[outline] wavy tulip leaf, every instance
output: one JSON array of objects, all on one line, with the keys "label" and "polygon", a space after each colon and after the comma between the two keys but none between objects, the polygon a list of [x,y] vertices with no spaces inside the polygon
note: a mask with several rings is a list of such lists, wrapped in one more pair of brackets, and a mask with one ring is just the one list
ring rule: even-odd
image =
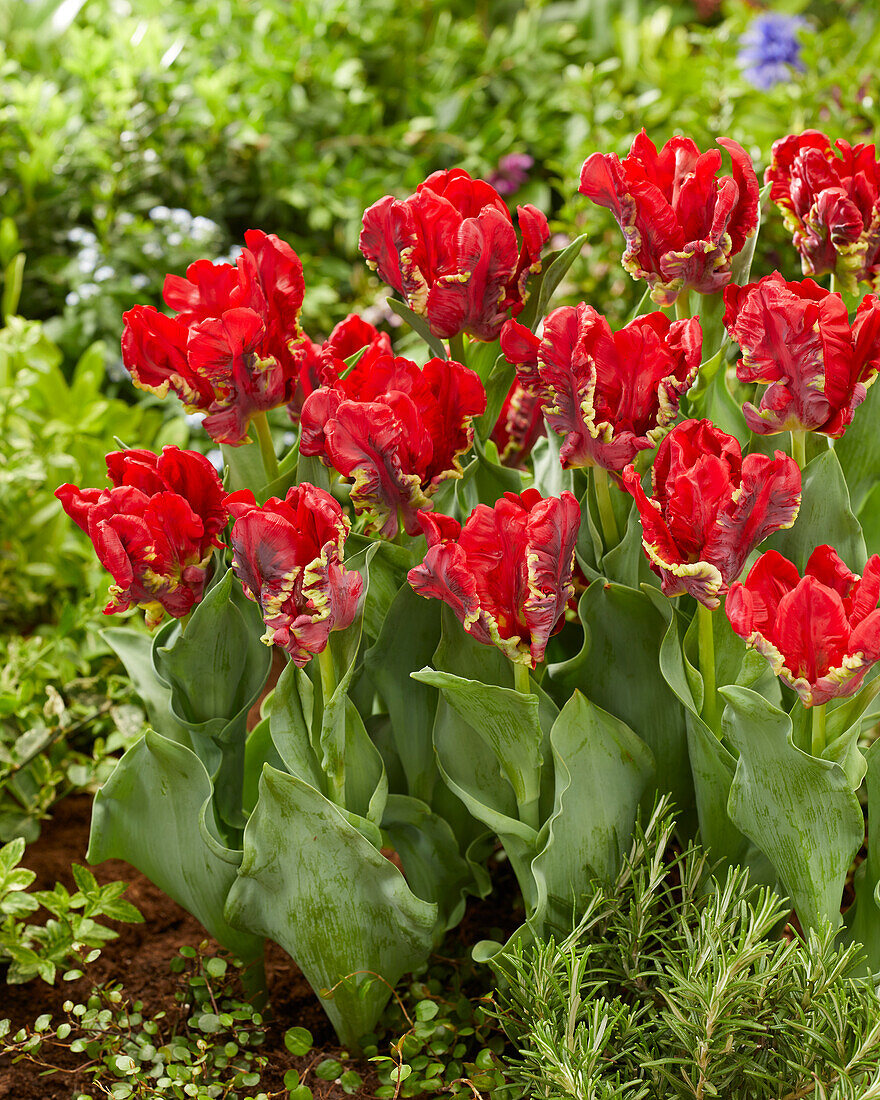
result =
[{"label": "wavy tulip leaf", "polygon": [[862,809],[839,764],[811,757],[793,744],[791,719],[756,692],[729,685],[720,690],[728,702],[724,717],[724,735],[740,753],[728,803],[731,819],[771,860],[804,928],[818,928],[826,920],[839,925],[841,896],[849,866],[864,837]]},{"label": "wavy tulip leaf", "polygon": [[[380,846],[381,842],[377,827],[382,817],[388,786],[382,755],[367,733],[360,715],[346,693],[354,665],[354,660],[323,713],[314,706],[313,687],[306,673],[289,662],[280,676],[270,703],[268,723],[271,741],[280,759],[270,762],[287,771],[338,803],[340,811],[375,845]],[[315,729],[316,717],[321,724]]]},{"label": "wavy tulip leaf", "polygon": [[[311,737],[312,702],[311,695],[312,686],[306,673],[290,661],[281,673],[269,704],[269,727],[273,743],[287,771],[319,790],[325,791],[326,779],[320,768],[320,758]],[[308,690],[308,700],[303,699],[304,689]]]},{"label": "wavy tulip leaf", "polygon": [[768,539],[763,548],[773,548],[791,560],[803,575],[808,558],[816,546],[826,544],[833,545],[843,560],[854,572],[861,573],[867,560],[865,543],[860,526],[851,508],[849,490],[835,450],[826,450],[808,462],[802,473],[802,500],[798,517],[793,527],[776,533]]},{"label": "wavy tulip leaf", "polygon": [[435,942],[437,906],[415,897],[398,869],[351,825],[336,806],[303,780],[266,766],[261,780],[259,801],[245,831],[243,860],[226,905],[226,918],[236,926],[248,928],[279,943],[295,960],[318,995],[344,1046],[356,1051],[360,1038],[372,1030],[400,975],[424,963]]},{"label": "wavy tulip leaf", "polygon": [[540,779],[542,764],[541,748],[543,736],[538,714],[539,704],[536,694],[526,695],[515,690],[460,677],[428,668],[412,674],[412,679],[437,687],[451,706],[478,734],[492,750],[513,790],[521,813],[528,813],[530,807],[536,807],[540,792]]},{"label": "wavy tulip leaf", "polygon": [[[732,865],[748,866],[753,880],[770,886],[775,880],[775,875],[766,858],[733,823],[728,812],[729,793],[736,767],[736,759],[700,716],[703,697],[703,682],[698,670],[692,666],[685,655],[679,637],[678,613],[674,612],[661,645],[660,666],[664,678],[685,708],[689,760],[694,787],[701,842],[715,859],[723,860]],[[722,657],[720,669],[733,665]],[[667,599],[657,592],[651,596],[658,601]],[[719,673],[719,663],[716,662],[716,677]]]},{"label": "wavy tulip leaf", "polygon": [[475,435],[474,444],[475,459],[464,469],[462,478],[455,482],[455,499],[462,522],[479,503],[492,506],[507,492],[521,493],[524,487],[521,475],[519,471],[501,465],[498,459],[497,449],[493,441],[487,440],[484,446]]},{"label": "wavy tulip leaf", "polygon": [[587,885],[590,869],[610,883],[618,873],[624,853],[629,850],[640,799],[655,769],[651,751],[623,722],[590,703],[581,693],[576,690],[561,712],[549,736],[555,761],[556,787],[553,813],[540,837],[547,842],[531,864],[538,891],[538,913],[535,919],[539,925],[545,920],[564,929],[569,924]]},{"label": "wavy tulip leaf", "polygon": [[868,967],[871,973],[876,974],[880,968],[880,742],[875,741],[866,754],[867,765],[866,784],[867,788],[868,812],[867,858],[857,868],[854,881],[855,901],[848,911],[845,918],[846,928],[843,935],[846,942],[859,942],[866,948]]},{"label": "wavy tulip leaf", "polygon": [[271,653],[259,640],[262,629],[255,603],[250,605],[255,612],[246,617],[233,597],[234,576],[230,568],[195,609],[185,631],[176,635],[171,644],[157,648],[154,653],[159,673],[168,683],[171,689],[173,707],[180,720],[192,728],[217,720],[228,721],[252,705],[265,683],[271,663]]},{"label": "wavy tulip leaf", "polygon": [[[121,660],[137,694],[145,706],[150,724],[160,734],[193,750],[193,743],[188,728],[176,719],[171,710],[171,690],[156,674],[152,658],[152,639],[146,634],[130,627],[116,627],[101,631],[101,636]],[[177,626],[170,620],[162,629]]]},{"label": "wavy tulip leaf", "polygon": [[307,483],[330,492],[330,470],[319,457],[299,455],[295,472],[295,485]]},{"label": "wavy tulip leaf", "polygon": [[371,638],[378,638],[388,611],[402,586],[406,585],[407,572],[419,561],[409,549],[384,541],[353,533],[346,540],[346,567],[362,570],[361,557],[369,554],[369,586],[363,598],[363,631]]},{"label": "wavy tulip leaf", "polygon": [[623,721],[650,748],[656,763],[656,785],[661,792],[671,792],[681,814],[686,815],[695,802],[688,764],[684,710],[662,676],[659,665],[660,650],[668,625],[662,613],[643,592],[612,583],[592,583],[579,601],[579,614],[586,636],[584,648],[577,657],[549,668],[551,688],[556,698],[567,697],[577,688],[593,703]]},{"label": "wavy tulip leaf", "polygon": [[483,868],[477,868],[460,854],[458,842],[448,822],[434,812],[422,801],[402,795],[390,795],[381,826],[400,857],[408,885],[419,898],[438,904],[438,915],[443,931],[457,925],[464,914],[466,895],[471,894],[486,895],[492,887],[488,875]]},{"label": "wavy tulip leaf", "polygon": [[475,422],[475,437],[485,441],[492,433],[516,374],[514,366],[502,355],[498,355],[488,376],[483,379],[486,392],[486,410]]},{"label": "wavy tulip leaf", "polygon": [[144,738],[127,751],[95,798],[87,859],[93,863],[112,858],[123,859],[134,866],[197,919],[218,942],[247,962],[262,955],[262,939],[257,935],[232,927],[223,916],[227,894],[235,879],[241,853],[224,847],[210,832],[212,783],[202,761],[189,749],[149,730]]},{"label": "wavy tulip leaf", "polygon": [[536,901],[536,889],[530,866],[536,852],[537,830],[519,820],[516,801],[511,785],[503,773],[498,757],[473,728],[441,695],[438,705],[434,728],[434,742],[439,770],[447,787],[463,804],[472,816],[500,838],[516,877],[528,912],[533,911]]},{"label": "wavy tulip leaf", "polygon": [[[210,740],[220,753],[219,764],[211,771],[217,808],[222,820],[234,830],[243,828],[242,792],[247,715],[267,680],[273,657],[260,640],[262,624],[255,604],[247,602],[230,569],[195,609],[185,631],[168,637],[169,645],[153,644],[153,662],[160,676],[168,682],[171,690],[171,707],[174,717],[188,727],[197,746]],[[206,747],[197,750],[206,761],[211,752]]]},{"label": "wavy tulip leaf", "polygon": [[430,803],[436,777],[432,733],[437,701],[437,689],[410,679],[410,674],[428,665],[440,641],[440,606],[436,600],[426,600],[418,595],[405,583],[392,602],[375,644],[365,654],[365,664],[386,705],[391,721],[391,737],[406,776],[408,793]]}]

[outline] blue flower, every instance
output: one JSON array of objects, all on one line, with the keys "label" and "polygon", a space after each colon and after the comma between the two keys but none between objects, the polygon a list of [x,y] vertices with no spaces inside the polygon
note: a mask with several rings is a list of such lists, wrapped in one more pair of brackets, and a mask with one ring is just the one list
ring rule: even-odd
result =
[{"label": "blue flower", "polygon": [[806,20],[799,16],[768,12],[755,18],[746,32],[741,38],[742,48],[739,54],[739,62],[744,68],[744,77],[759,89],[768,90],[779,83],[791,81],[792,71],[804,71],[805,66],[800,56],[801,46],[797,36],[798,30],[806,24]]}]

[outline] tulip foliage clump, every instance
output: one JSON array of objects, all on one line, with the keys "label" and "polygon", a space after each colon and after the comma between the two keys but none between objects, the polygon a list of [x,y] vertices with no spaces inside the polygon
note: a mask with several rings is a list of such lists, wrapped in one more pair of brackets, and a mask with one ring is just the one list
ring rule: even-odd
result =
[{"label": "tulip foliage clump", "polygon": [[[614,331],[596,302],[552,306],[553,295],[585,241],[547,255],[548,221],[530,205],[512,214],[495,189],[458,169],[432,174],[409,199],[381,198],[365,212],[360,247],[425,349],[397,356],[388,335],[353,315],[321,342],[304,333],[298,319],[309,281],[295,252],[277,237],[252,229],[235,266],[201,261],[165,282],[167,313],[138,305],[124,316],[123,355],[135,385],[162,395],[174,391],[223,451],[223,478],[201,454],[172,447],[108,454],[109,488],[60,487],[57,494],[112,576],[107,614],[143,607],[152,636],[131,620],[105,631],[148,708],[152,729],[126,754],[95,800],[89,859],[124,858],[138,867],[248,964],[257,989],[266,937],[297,960],[347,1047],[373,1028],[393,983],[425,960],[473,897],[492,890],[487,860],[500,844],[516,876],[526,914],[517,942],[568,927],[592,882],[616,880],[640,810],[671,794],[684,844],[697,837],[721,867],[735,865],[785,895],[804,929],[831,923],[843,940],[863,942],[872,969],[880,968],[880,750],[869,746],[880,682],[880,556],[869,553],[880,532],[862,506],[880,459],[878,408],[867,389],[880,369],[880,301],[856,293],[860,281],[875,282],[880,169],[872,146],[853,148],[811,132],[777,141],[767,179],[810,275],[799,282],[749,270],[761,216],[759,185],[748,154],[727,138],[707,153],[678,136],[658,151],[643,132],[625,159],[594,152],[583,166],[580,191],[615,215],[625,238],[624,267],[647,288],[634,318]],[[843,886],[866,836],[861,801],[868,805],[867,856],[855,872],[855,901],[842,913]],[[280,456],[273,428],[298,428],[297,444]],[[483,940],[474,953],[490,963],[505,945]]]}]

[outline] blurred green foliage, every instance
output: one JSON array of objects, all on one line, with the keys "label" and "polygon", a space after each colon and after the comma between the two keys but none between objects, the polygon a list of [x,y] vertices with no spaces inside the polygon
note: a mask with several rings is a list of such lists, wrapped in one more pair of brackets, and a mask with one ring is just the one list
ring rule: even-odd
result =
[{"label": "blurred green foliage", "polygon": [[[0,0],[0,62],[5,94],[0,113],[0,212],[15,219],[29,260],[22,307],[26,317],[54,318],[51,331],[71,363],[92,338],[118,339],[121,311],[135,301],[158,301],[162,274],[199,256],[224,254],[252,224],[287,237],[302,256],[307,269],[306,325],[322,334],[355,303],[368,304],[386,293],[357,257],[356,244],[362,210],[386,192],[408,193],[432,170],[457,164],[485,177],[509,151],[529,153],[535,163],[528,183],[512,198],[542,206],[565,234],[586,228],[592,240],[574,274],[576,290],[621,315],[637,295],[616,262],[622,246],[610,218],[576,194],[580,164],[594,149],[623,152],[642,125],[658,143],[675,131],[690,133],[704,148],[724,133],[744,143],[763,168],[774,137],[814,124],[850,140],[872,135],[880,118],[874,78],[880,56],[877,6],[853,0],[775,0],[772,9],[803,12],[808,22],[802,33],[806,71],[766,93],[744,81],[737,59],[740,36],[758,9],[739,0],[730,0],[710,25],[698,23],[693,2],[646,0],[331,0],[317,5],[276,0],[245,6],[224,0],[169,3],[159,0]],[[797,263],[777,221],[761,243],[769,262],[793,273]],[[169,224],[167,214],[180,211],[180,225]]]}]

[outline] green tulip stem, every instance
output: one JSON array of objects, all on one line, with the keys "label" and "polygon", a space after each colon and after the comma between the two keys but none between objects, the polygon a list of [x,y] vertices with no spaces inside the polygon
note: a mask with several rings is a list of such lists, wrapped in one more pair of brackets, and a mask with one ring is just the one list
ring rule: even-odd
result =
[{"label": "green tulip stem", "polygon": [[[538,831],[540,826],[539,793],[532,798],[525,798],[527,792],[523,792],[523,797],[517,794],[518,811],[520,820],[525,824]],[[532,694],[530,676],[530,669],[528,665],[517,661],[512,662],[514,681],[514,686],[517,692],[527,696]]]},{"label": "green tulip stem", "polygon": [[318,655],[321,680],[323,704],[325,708],[329,702],[336,688],[336,681],[335,668],[329,643]]},{"label": "green tulip stem", "polygon": [[806,464],[806,432],[802,430],[791,432],[791,455],[795,460],[802,471]]},{"label": "green tulip stem", "polygon": [[680,291],[675,301],[675,314],[677,319],[686,319],[692,317],[691,304],[691,291],[686,289]]},{"label": "green tulip stem", "polygon": [[190,620],[192,616],[192,609],[191,611],[180,617],[178,621],[180,625],[180,634],[183,635]]},{"label": "green tulip stem", "polygon": [[842,293],[836,273],[833,270],[830,275],[829,289],[830,293]]},{"label": "green tulip stem", "polygon": [[449,358],[466,366],[467,364],[464,339],[464,334],[460,333],[449,338]]},{"label": "green tulip stem", "polygon": [[612,504],[608,472],[600,466],[592,466],[593,476],[597,502],[604,540],[606,545],[606,549],[610,549],[618,544],[620,539]]},{"label": "green tulip stem", "polygon": [[[335,666],[329,643],[318,655],[322,694],[322,706],[325,714],[337,686]],[[329,798],[338,805],[344,806],[345,784],[345,777],[343,760],[337,755],[335,760],[330,761],[330,771],[328,776],[330,783]]]},{"label": "green tulip stem", "polygon": [[704,687],[704,696],[702,714],[705,724],[719,735],[714,646],[713,619],[713,611],[701,603],[697,604],[699,664]]},{"label": "green tulip stem", "polygon": [[811,752],[814,757],[821,757],[826,745],[826,704],[817,705],[812,708],[812,723]]},{"label": "green tulip stem", "polygon": [[531,687],[529,673],[529,667],[521,662],[512,662],[513,666],[514,680],[515,689],[522,694],[527,695],[531,694]]},{"label": "green tulip stem", "polygon": [[253,415],[253,420],[260,448],[267,484],[276,480],[280,475],[280,470],[273,440],[266,412],[259,412]]}]

